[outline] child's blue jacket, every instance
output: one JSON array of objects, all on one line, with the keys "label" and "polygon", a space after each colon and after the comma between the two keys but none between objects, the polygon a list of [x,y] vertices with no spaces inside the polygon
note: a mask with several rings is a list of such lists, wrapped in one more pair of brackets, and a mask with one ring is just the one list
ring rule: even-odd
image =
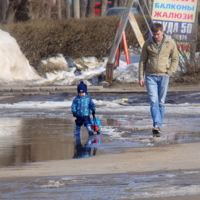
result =
[{"label": "child's blue jacket", "polygon": [[81,97],[78,95],[76,96],[72,103],[71,109],[72,113],[76,113],[77,116],[90,116],[90,110],[93,111],[95,111],[95,106],[94,102],[93,102],[91,97],[86,93],[87,94],[83,97]]}]

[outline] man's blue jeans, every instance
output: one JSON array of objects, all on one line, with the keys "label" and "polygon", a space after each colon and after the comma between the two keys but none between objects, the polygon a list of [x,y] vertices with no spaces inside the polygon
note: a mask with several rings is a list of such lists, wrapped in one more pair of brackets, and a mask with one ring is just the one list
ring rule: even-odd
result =
[{"label": "man's blue jeans", "polygon": [[146,78],[146,85],[149,101],[150,99],[150,108],[151,114],[153,121],[153,126],[155,127],[156,125],[160,127],[162,126],[163,118],[164,120],[165,106],[165,101],[167,93],[169,81],[169,77],[167,75],[159,76],[147,75]]}]

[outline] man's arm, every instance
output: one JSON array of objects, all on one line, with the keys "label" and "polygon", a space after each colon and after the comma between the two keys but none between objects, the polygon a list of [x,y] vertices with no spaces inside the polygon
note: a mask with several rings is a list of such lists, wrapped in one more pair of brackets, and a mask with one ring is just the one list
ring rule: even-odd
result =
[{"label": "man's arm", "polygon": [[144,46],[143,44],[142,52],[140,57],[139,68],[139,73],[138,71],[139,77],[139,85],[142,87],[144,87],[144,75],[145,67],[148,57],[147,46],[147,42],[145,42]]},{"label": "man's arm", "polygon": [[170,56],[171,60],[171,62],[169,70],[167,72],[168,75],[170,76],[175,72],[179,62],[179,57],[178,53],[177,46],[174,40],[173,41],[172,39],[173,43]]}]

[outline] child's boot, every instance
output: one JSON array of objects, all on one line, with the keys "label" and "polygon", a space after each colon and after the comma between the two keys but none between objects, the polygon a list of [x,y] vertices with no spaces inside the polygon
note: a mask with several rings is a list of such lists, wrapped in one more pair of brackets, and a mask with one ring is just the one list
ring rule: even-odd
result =
[{"label": "child's boot", "polygon": [[81,126],[76,126],[76,132],[75,130],[74,135],[79,135],[81,130]]},{"label": "child's boot", "polygon": [[87,125],[86,128],[88,132],[88,133],[90,136],[94,134],[93,130],[91,129],[91,125]]}]

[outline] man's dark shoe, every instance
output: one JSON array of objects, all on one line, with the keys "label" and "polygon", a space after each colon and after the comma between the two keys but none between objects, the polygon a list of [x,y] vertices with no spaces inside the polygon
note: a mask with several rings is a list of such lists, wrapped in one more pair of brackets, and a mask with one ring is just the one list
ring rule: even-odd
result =
[{"label": "man's dark shoe", "polygon": [[154,134],[160,134],[161,132],[161,130],[159,126],[156,126],[152,128],[153,135]]}]

